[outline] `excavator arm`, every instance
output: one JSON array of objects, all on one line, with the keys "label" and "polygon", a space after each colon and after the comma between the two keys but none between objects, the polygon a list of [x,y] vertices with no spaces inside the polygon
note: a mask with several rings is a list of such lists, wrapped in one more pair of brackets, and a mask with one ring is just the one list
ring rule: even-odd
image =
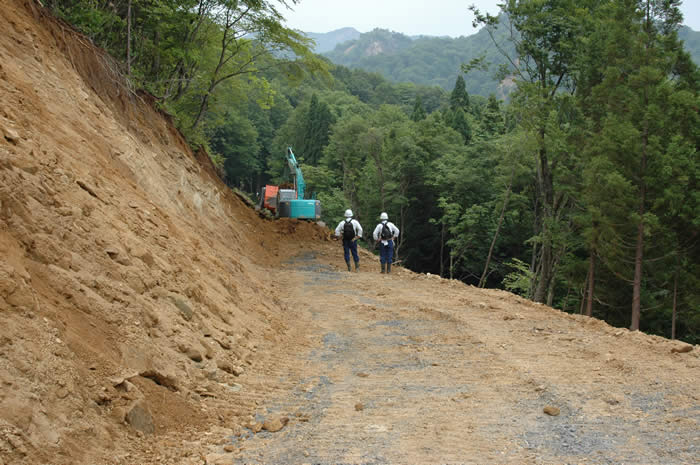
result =
[{"label": "excavator arm", "polygon": [[287,162],[291,172],[294,177],[295,190],[297,191],[297,199],[304,199],[305,193],[305,184],[303,176],[301,170],[293,152],[291,147],[288,147],[286,154]]}]

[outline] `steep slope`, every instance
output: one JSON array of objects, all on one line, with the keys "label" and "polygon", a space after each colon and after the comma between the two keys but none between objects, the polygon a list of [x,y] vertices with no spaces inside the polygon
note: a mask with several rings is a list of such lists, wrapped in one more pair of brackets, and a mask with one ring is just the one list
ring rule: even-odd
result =
[{"label": "steep slope", "polygon": [[[128,449],[144,449],[131,443],[152,432],[168,434],[221,421],[231,425],[255,407],[254,401],[240,398],[235,381],[262,358],[258,349],[282,339],[285,327],[273,283],[258,268],[279,253],[277,243],[282,231],[293,244],[295,228],[304,228],[304,238],[325,235],[310,225],[264,223],[217,179],[205,154],[193,155],[167,118],[153,109],[148,96],[135,93],[118,74],[111,59],[70,28],[46,15],[37,2],[13,0],[2,5],[4,30],[0,39],[0,270],[0,463],[24,460],[44,463],[99,463]],[[223,406],[214,415],[203,410],[202,398],[214,398]]]}]

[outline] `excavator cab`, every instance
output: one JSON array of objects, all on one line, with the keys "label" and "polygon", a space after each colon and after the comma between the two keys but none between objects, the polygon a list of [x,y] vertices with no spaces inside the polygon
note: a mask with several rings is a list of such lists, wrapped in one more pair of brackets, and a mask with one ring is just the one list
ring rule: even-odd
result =
[{"label": "excavator cab", "polygon": [[284,217],[315,220],[320,220],[321,216],[321,208],[320,201],[315,199],[304,199],[306,185],[301,170],[293,153],[291,147],[288,147],[286,155],[288,165],[294,179],[294,183],[280,186],[267,185],[262,189],[260,197],[260,208],[265,208],[271,211],[277,217]]}]

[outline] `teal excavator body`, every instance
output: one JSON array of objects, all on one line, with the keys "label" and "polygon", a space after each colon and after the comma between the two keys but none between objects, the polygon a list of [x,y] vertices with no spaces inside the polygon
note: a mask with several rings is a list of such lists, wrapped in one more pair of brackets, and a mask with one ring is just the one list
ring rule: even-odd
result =
[{"label": "teal excavator body", "polygon": [[320,201],[315,199],[304,199],[306,186],[301,170],[291,147],[288,147],[286,153],[287,163],[294,179],[294,189],[288,189],[280,188],[276,191],[276,205],[273,207],[267,205],[275,202],[265,198],[266,189],[270,195],[277,186],[266,186],[262,193],[261,200],[261,205],[273,211],[277,217],[285,217],[318,221],[321,217],[321,208]]}]

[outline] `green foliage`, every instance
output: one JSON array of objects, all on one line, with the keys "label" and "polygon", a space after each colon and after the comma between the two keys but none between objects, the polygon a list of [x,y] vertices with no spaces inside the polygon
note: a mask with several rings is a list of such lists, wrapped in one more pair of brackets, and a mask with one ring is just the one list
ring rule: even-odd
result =
[{"label": "green foliage", "polygon": [[224,123],[215,129],[210,139],[211,148],[224,159],[225,178],[229,185],[238,187],[249,192],[254,192],[255,180],[262,167],[261,161],[258,157],[259,147],[257,140],[258,136],[257,131],[245,116],[233,112],[225,114]]},{"label": "green foliage", "polygon": [[411,120],[415,122],[421,121],[426,118],[426,113],[423,107],[421,97],[417,96],[414,104],[413,111],[411,115]]},{"label": "green foliage", "polygon": [[529,269],[529,265],[514,257],[510,262],[506,264],[512,271],[507,274],[506,275],[503,280],[503,284],[506,289],[519,295],[528,297],[534,278],[533,272]]},{"label": "green foliage", "polygon": [[454,111],[460,109],[465,112],[469,111],[470,102],[469,101],[469,96],[466,90],[464,78],[460,74],[456,81],[455,86],[450,96],[450,109]]}]

